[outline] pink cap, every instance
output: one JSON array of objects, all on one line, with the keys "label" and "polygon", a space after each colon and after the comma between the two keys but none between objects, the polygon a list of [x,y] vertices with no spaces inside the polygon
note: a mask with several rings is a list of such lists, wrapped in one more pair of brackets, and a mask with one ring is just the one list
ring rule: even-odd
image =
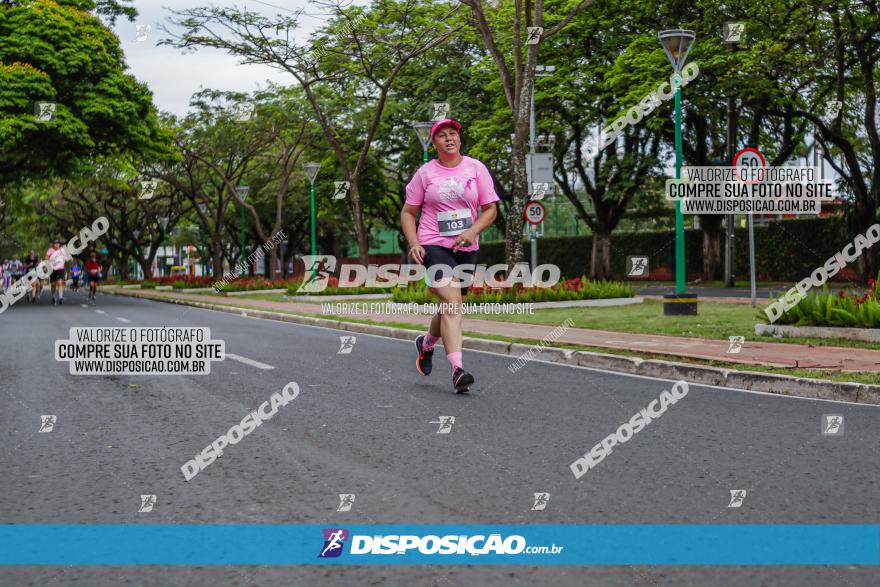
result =
[{"label": "pink cap", "polygon": [[431,128],[430,137],[432,141],[436,132],[445,127],[453,127],[459,132],[462,128],[460,123],[452,119],[447,118],[436,121]]}]

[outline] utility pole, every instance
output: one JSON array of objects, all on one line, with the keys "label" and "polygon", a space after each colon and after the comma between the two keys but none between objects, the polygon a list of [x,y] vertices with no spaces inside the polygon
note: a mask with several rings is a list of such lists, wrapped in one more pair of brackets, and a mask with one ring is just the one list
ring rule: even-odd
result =
[{"label": "utility pole", "polygon": [[[530,116],[529,155],[527,158],[527,175],[529,179],[529,184],[528,188],[530,199],[534,194],[535,173],[534,166],[534,157],[538,144],[536,128],[535,97],[535,89],[537,77],[549,77],[555,70],[555,66],[551,65],[547,66],[535,65],[536,73],[533,79],[530,104]],[[537,225],[531,223],[530,228],[531,260],[531,270],[534,271],[538,263],[537,254]],[[549,146],[552,148],[554,138],[552,134],[548,135],[551,142],[546,141],[543,133],[541,137],[542,148]]]},{"label": "utility pole", "polygon": [[[726,287],[734,287],[735,283],[734,266],[734,256],[735,214],[726,214],[726,230],[725,283]],[[736,105],[735,98],[732,94],[727,97],[727,147],[728,165],[732,166],[737,144],[737,116],[735,111]],[[740,41],[745,28],[745,23],[726,23],[723,42],[728,45],[730,55],[733,56],[737,45]]]},{"label": "utility pole", "polygon": [[[725,271],[725,281],[726,287],[734,287],[735,283],[734,266],[734,247],[735,225],[735,216],[732,214],[726,214],[726,229],[727,233],[726,244]],[[733,166],[733,158],[736,152],[737,130],[737,121],[734,113],[735,103],[735,98],[732,96],[728,96],[727,101],[728,128],[727,129],[727,157],[729,166]]]},{"label": "utility pole", "polygon": [[[530,183],[528,191],[531,197],[533,190],[531,183],[534,178],[532,167],[536,144],[536,118],[534,102],[535,86],[536,78],[533,77],[530,106],[530,121],[529,152],[527,174]],[[534,272],[537,265],[537,228],[535,224],[530,224],[531,271]]]}]

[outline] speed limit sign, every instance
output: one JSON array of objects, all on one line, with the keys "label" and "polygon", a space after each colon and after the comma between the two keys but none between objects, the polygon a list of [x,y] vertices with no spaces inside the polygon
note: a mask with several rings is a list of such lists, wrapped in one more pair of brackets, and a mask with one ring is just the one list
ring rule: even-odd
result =
[{"label": "speed limit sign", "polygon": [[747,147],[735,153],[733,161],[733,166],[738,179],[742,182],[751,184],[758,183],[763,174],[758,172],[758,169],[762,169],[766,167],[766,160],[764,156],[758,149]]},{"label": "speed limit sign", "polygon": [[526,221],[534,225],[537,225],[543,222],[546,216],[546,209],[542,203],[538,201],[529,201],[524,210],[524,217]]}]

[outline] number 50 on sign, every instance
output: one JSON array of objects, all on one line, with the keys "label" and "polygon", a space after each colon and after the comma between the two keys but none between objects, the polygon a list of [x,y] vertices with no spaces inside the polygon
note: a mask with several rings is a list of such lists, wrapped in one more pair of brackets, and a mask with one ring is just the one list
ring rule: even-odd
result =
[{"label": "number 50 on sign", "polygon": [[536,225],[542,223],[546,216],[546,209],[542,203],[538,201],[529,201],[524,210],[524,217],[527,222]]}]

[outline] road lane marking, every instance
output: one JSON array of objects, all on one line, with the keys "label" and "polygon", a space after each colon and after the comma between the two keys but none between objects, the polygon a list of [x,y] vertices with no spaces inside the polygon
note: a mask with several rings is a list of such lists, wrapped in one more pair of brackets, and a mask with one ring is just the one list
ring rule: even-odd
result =
[{"label": "road lane marking", "polygon": [[106,313],[105,311],[96,309],[95,312],[99,314],[105,315]]},{"label": "road lane marking", "polygon": [[130,323],[131,321],[131,320],[124,318],[120,317],[116,317],[117,320],[124,323]]},{"label": "road lane marking", "polygon": [[90,307],[86,304],[81,304],[79,305],[83,308],[87,308]]},{"label": "road lane marking", "polygon": [[226,352],[225,357],[245,364],[254,367],[261,369],[268,370],[274,369],[276,367],[235,354],[227,353]]}]

